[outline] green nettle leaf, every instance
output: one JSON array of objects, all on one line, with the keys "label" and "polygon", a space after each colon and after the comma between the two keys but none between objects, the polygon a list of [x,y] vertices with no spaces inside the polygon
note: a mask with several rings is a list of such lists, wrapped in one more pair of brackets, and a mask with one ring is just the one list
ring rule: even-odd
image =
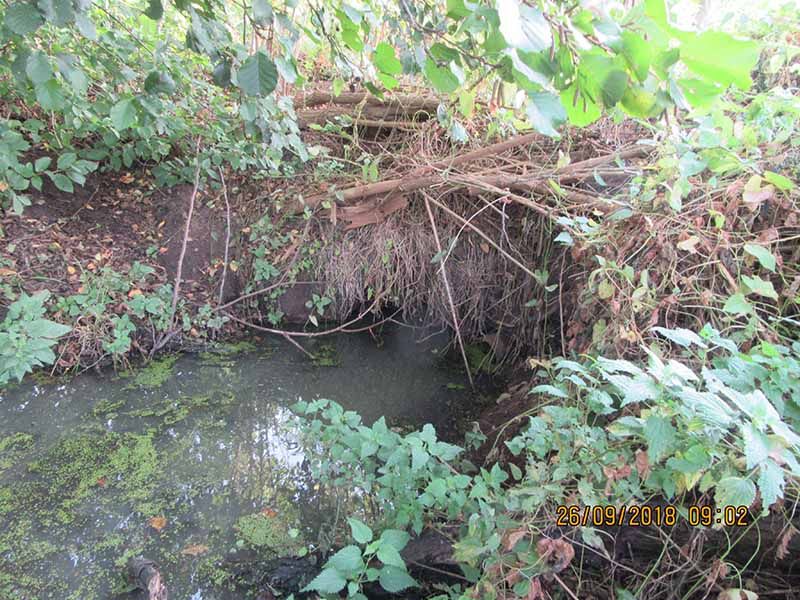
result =
[{"label": "green nettle leaf", "polygon": [[6,11],[4,20],[5,26],[13,32],[19,35],[27,35],[36,31],[44,22],[40,13],[33,4],[24,2],[17,2],[9,6]]},{"label": "green nettle leaf", "polygon": [[650,415],[645,422],[644,431],[644,436],[648,445],[648,454],[650,461],[654,464],[658,462],[672,451],[677,437],[677,432],[673,426],[670,419],[665,417],[654,415]]},{"label": "green nettle leaf", "polygon": [[772,272],[775,272],[776,264],[775,256],[766,248],[760,245],[748,243],[743,247],[747,253],[757,258],[762,267]]},{"label": "green nettle leaf", "polygon": [[377,555],[378,559],[385,565],[391,565],[405,570],[405,563],[397,549],[393,546],[389,544],[383,544],[379,549]]},{"label": "green nettle leaf", "polygon": [[48,111],[57,111],[63,109],[65,104],[65,98],[60,84],[57,79],[52,78],[45,82],[35,86],[36,97],[42,109]]},{"label": "green nettle leaf", "polygon": [[277,79],[278,75],[276,66],[264,51],[259,50],[257,53],[249,57],[239,69],[237,75],[237,79],[238,85],[243,92],[250,96],[265,96],[271,93],[277,85]]},{"label": "green nettle leaf", "polygon": [[381,544],[392,546],[398,551],[402,551],[405,547],[410,539],[409,534],[405,531],[394,529],[387,529],[381,532],[380,540]]},{"label": "green nettle leaf", "polygon": [[112,108],[110,112],[111,119],[114,126],[119,132],[133,126],[137,122],[138,116],[134,99],[128,98],[118,101]]},{"label": "green nettle leaf", "polygon": [[163,17],[164,11],[163,5],[161,0],[149,0],[147,9],[144,11],[145,17],[146,16],[153,20],[159,20]]},{"label": "green nettle leaf", "polygon": [[543,134],[555,137],[559,135],[556,128],[565,122],[567,117],[563,106],[558,96],[547,92],[529,93],[529,101],[526,110],[528,118],[535,129]]},{"label": "green nettle leaf", "polygon": [[75,16],[71,0],[38,0],[38,7],[44,14],[47,21],[56,26],[63,26],[73,21]]},{"label": "green nettle leaf", "polygon": [[722,479],[717,483],[715,493],[715,501],[718,508],[722,508],[726,506],[750,506],[755,499],[756,491],[756,486],[750,479],[732,476]]},{"label": "green nettle leaf", "polygon": [[156,94],[161,93],[170,94],[175,90],[176,85],[172,77],[168,72],[156,71],[151,71],[145,80],[144,86],[147,93]]},{"label": "green nettle leaf", "polygon": [[397,593],[409,588],[417,586],[417,582],[403,569],[392,565],[386,565],[380,570],[379,581],[382,588],[388,592],[393,593]]},{"label": "green nettle leaf", "polygon": [[770,171],[764,171],[764,179],[768,182],[772,184],[779,189],[783,191],[787,191],[793,189],[795,186],[791,180],[784,176],[774,172]]},{"label": "green nettle leaf", "polygon": [[36,51],[28,57],[25,70],[28,77],[34,85],[44,83],[52,78],[53,73],[49,59],[42,51]]},{"label": "green nettle leaf", "polygon": [[325,568],[322,572],[309,583],[302,591],[317,591],[322,593],[331,594],[339,592],[346,586],[347,582],[345,578],[334,568]]},{"label": "green nettle leaf", "polygon": [[681,328],[669,329],[661,327],[653,327],[652,330],[679,345],[687,348],[693,345],[696,345],[701,348],[707,348],[707,345],[697,333],[685,328]]},{"label": "green nettle leaf", "polygon": [[253,0],[253,16],[257,24],[264,26],[269,25],[273,20],[274,16],[272,7],[267,0]]},{"label": "green nettle leaf", "polygon": [[730,296],[723,307],[723,311],[731,314],[740,315],[748,314],[753,311],[753,307],[746,299],[744,295],[740,293],[737,293]]},{"label": "green nettle leaf", "polygon": [[761,465],[759,470],[758,485],[761,495],[761,500],[764,513],[768,511],[769,507],[784,495],[785,477],[782,469],[774,460],[768,459]]},{"label": "green nettle leaf", "polygon": [[333,567],[340,573],[347,575],[354,575],[360,571],[364,566],[361,550],[358,546],[352,545],[348,545],[337,552],[326,562],[326,567]]},{"label": "green nettle leaf", "polygon": [[447,66],[443,67],[439,67],[433,59],[429,57],[425,63],[424,72],[427,78],[438,92],[447,94],[451,93],[457,89],[459,85],[459,80]]},{"label": "green nettle leaf", "polygon": [[680,58],[689,69],[702,78],[726,87],[733,84],[743,90],[748,90],[752,83],[750,75],[758,60],[760,53],[759,45],[755,42],[738,40],[725,33],[714,31],[707,31],[700,34],[681,34]]},{"label": "green nettle leaf", "polygon": [[348,518],[348,522],[350,526],[352,535],[355,541],[361,544],[369,543],[373,538],[373,533],[370,527],[359,520],[354,518]]},{"label": "green nettle leaf", "polygon": [[750,277],[748,276],[743,276],[742,280],[749,289],[754,293],[774,300],[778,300],[778,295],[773,286],[772,282],[764,280],[757,276]]}]

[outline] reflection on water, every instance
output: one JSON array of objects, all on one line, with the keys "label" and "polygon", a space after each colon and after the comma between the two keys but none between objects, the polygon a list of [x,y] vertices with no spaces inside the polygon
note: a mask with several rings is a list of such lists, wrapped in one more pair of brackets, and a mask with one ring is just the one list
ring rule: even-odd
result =
[{"label": "reflection on water", "polygon": [[369,336],[341,336],[318,341],[311,350],[321,358],[315,363],[283,343],[270,343],[237,355],[214,353],[183,356],[173,363],[160,363],[133,377],[82,375],[65,384],[24,383],[0,395],[0,598],[70,598],[86,600],[115,597],[126,591],[121,567],[129,556],[142,554],[160,564],[173,599],[207,600],[232,597],[224,592],[230,572],[224,557],[293,555],[329,534],[337,514],[360,502],[353,490],[328,490],[312,481],[304,458],[307,454],[287,408],[299,398],[328,397],[362,414],[367,423],[383,415],[397,423],[446,425],[450,406],[460,394],[448,384],[462,383],[460,376],[441,368],[435,352],[442,339],[417,344],[407,329],[386,335],[379,349]]}]

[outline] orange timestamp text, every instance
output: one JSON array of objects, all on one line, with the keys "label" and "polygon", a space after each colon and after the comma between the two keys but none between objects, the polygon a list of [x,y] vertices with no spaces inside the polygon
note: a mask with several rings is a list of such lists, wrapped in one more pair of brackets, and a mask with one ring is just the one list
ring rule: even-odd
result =
[{"label": "orange timestamp text", "polygon": [[692,526],[710,527],[717,525],[732,527],[751,525],[752,519],[747,506],[725,506],[693,505],[687,506],[642,504],[644,505],[600,506],[559,505],[556,509],[556,525],[562,527],[575,527],[579,526],[590,527],[617,526],[647,527],[652,526],[674,526],[683,521]]}]

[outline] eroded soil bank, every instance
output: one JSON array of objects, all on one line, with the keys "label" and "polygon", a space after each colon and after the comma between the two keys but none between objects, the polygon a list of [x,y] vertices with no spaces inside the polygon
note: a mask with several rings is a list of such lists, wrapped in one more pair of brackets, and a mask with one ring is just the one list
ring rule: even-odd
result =
[{"label": "eroded soil bank", "polygon": [[[288,407],[299,399],[330,398],[361,414],[367,423],[384,416],[390,426],[404,429],[431,422],[442,435],[454,431],[463,415],[465,379],[442,354],[448,336],[423,334],[404,328],[386,328],[374,338],[367,333],[335,336],[308,343],[317,358],[312,360],[278,339],[215,346],[200,354],[166,355],[143,367],[116,375],[87,373],[71,379],[50,381],[40,375],[0,394],[0,598],[82,599],[129,598],[124,566],[129,557],[143,555],[159,564],[171,597],[199,600],[252,597],[265,590],[268,577],[287,577],[280,585],[297,588],[314,571],[316,557],[339,542],[331,536],[340,518],[349,513],[370,518],[370,498],[355,490],[330,489],[313,481],[306,462],[314,442],[303,438]],[[298,562],[295,570],[270,571],[269,564],[282,556]]]}]

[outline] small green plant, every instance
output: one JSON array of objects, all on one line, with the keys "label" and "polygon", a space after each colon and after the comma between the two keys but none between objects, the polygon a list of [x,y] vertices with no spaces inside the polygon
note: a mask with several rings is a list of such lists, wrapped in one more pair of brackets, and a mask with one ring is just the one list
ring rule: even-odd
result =
[{"label": "small green plant", "polygon": [[25,374],[37,367],[52,364],[56,358],[52,348],[60,337],[70,332],[71,327],[43,318],[46,312],[45,303],[50,296],[50,291],[44,290],[31,296],[23,292],[20,298],[10,305],[8,312],[0,327],[0,386],[4,386],[13,378],[21,381]]}]

